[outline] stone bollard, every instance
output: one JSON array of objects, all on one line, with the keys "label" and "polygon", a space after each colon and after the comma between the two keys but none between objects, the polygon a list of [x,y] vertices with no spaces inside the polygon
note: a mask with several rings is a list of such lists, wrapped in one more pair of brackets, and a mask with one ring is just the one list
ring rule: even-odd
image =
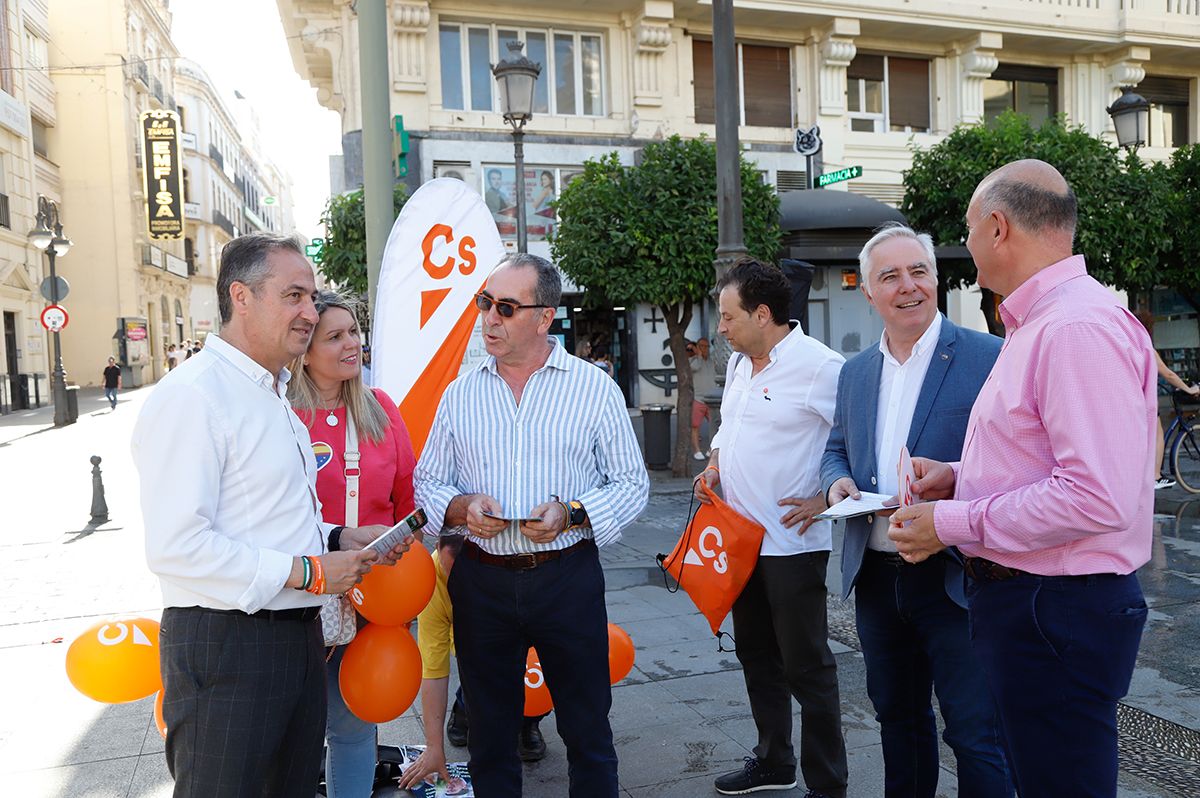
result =
[{"label": "stone bollard", "polygon": [[108,508],[106,502],[100,467],[101,460],[100,456],[93,456],[89,459],[92,465],[92,496],[90,524],[97,526],[109,521]]}]

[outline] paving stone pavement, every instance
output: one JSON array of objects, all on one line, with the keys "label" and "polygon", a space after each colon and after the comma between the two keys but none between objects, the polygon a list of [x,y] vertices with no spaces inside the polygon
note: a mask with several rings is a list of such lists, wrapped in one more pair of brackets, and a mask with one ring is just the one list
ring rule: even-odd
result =
[{"label": "paving stone pavement", "polygon": [[[161,604],[157,583],[144,566],[137,484],[127,445],[135,414],[152,387],[123,393],[117,411],[91,410],[73,427],[28,434],[39,427],[25,425],[19,436],[0,418],[0,498],[8,516],[0,542],[7,568],[0,582],[0,721],[0,774],[9,794],[20,796],[168,796],[171,788],[152,714],[152,698],[124,705],[100,705],[75,692],[64,677],[65,646],[85,628],[103,617],[159,616]],[[714,795],[712,777],[739,766],[756,737],[735,655],[719,651],[706,623],[684,595],[667,592],[653,556],[671,549],[687,516],[689,482],[654,474],[650,505],[620,543],[604,550],[609,618],[630,632],[638,655],[633,672],[613,690],[612,724],[618,751],[623,796],[677,798]],[[1130,695],[1127,725],[1142,729],[1124,747],[1120,794],[1129,798],[1200,794],[1185,781],[1171,790],[1171,774],[1200,775],[1200,744],[1190,748],[1200,723],[1200,670],[1195,663],[1200,587],[1200,531],[1184,510],[1179,517],[1161,516],[1156,534],[1156,555],[1143,578],[1154,610]],[[831,642],[837,658],[853,796],[882,796],[882,761],[877,728],[865,690],[863,665],[853,634],[853,608],[831,598]],[[550,717],[543,725],[549,749],[546,759],[525,766],[525,795],[534,798],[567,796],[565,751]],[[100,454],[111,521],[96,529],[89,528],[91,454]],[[422,741],[417,705],[381,729],[381,742],[389,745]],[[952,754],[943,746],[940,796],[956,796]],[[451,756],[466,759],[465,749],[450,749]]]}]

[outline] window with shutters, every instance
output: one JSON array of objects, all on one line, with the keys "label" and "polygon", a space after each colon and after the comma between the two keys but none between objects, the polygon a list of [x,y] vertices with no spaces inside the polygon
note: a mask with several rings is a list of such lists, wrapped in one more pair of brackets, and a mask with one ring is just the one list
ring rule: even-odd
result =
[{"label": "window with shutters", "polygon": [[[793,127],[791,65],[791,49],[784,47],[738,43],[737,48],[739,107],[739,125],[788,128]],[[693,39],[693,81],[696,123],[715,124],[715,99],[712,41]]]},{"label": "window with shutters", "polygon": [[1058,113],[1058,68],[1039,67],[1000,63],[989,79],[984,81],[984,120],[993,121],[1008,109],[1029,117],[1031,124],[1037,127]]},{"label": "window with shutters", "polygon": [[1150,103],[1149,129],[1148,144],[1155,147],[1178,147],[1189,143],[1190,80],[1185,78],[1147,76],[1134,90]]},{"label": "window with shutters", "polygon": [[928,132],[930,127],[930,96],[929,61],[915,58],[859,53],[847,68],[847,107],[851,130],[863,132]]}]

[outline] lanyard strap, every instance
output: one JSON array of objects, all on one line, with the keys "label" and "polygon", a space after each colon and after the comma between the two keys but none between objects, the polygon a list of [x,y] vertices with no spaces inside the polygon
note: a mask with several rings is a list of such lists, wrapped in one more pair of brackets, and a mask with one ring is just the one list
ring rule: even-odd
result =
[{"label": "lanyard strap", "polygon": [[346,439],[344,455],[345,467],[344,472],[346,484],[345,517],[342,525],[353,527],[358,527],[359,507],[359,484],[360,470],[359,466],[360,456],[358,448],[358,440],[356,428],[351,410],[347,406],[346,413]]}]

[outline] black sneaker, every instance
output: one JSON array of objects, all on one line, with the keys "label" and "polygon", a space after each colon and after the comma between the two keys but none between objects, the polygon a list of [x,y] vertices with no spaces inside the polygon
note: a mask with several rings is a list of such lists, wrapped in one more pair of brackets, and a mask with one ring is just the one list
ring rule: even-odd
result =
[{"label": "black sneaker", "polygon": [[451,744],[458,747],[462,747],[466,745],[468,740],[468,720],[465,712],[459,712],[456,706],[451,708],[451,713],[446,728],[447,738]]},{"label": "black sneaker", "polygon": [[787,790],[796,787],[795,768],[769,768],[763,765],[754,757],[745,757],[743,769],[719,776],[715,779],[714,786],[719,793],[727,795],[736,795],[768,790]]},{"label": "black sneaker", "polygon": [[520,759],[525,762],[539,761],[546,755],[546,745],[538,724],[540,722],[536,719],[531,721],[524,721],[518,740],[518,754]]}]

